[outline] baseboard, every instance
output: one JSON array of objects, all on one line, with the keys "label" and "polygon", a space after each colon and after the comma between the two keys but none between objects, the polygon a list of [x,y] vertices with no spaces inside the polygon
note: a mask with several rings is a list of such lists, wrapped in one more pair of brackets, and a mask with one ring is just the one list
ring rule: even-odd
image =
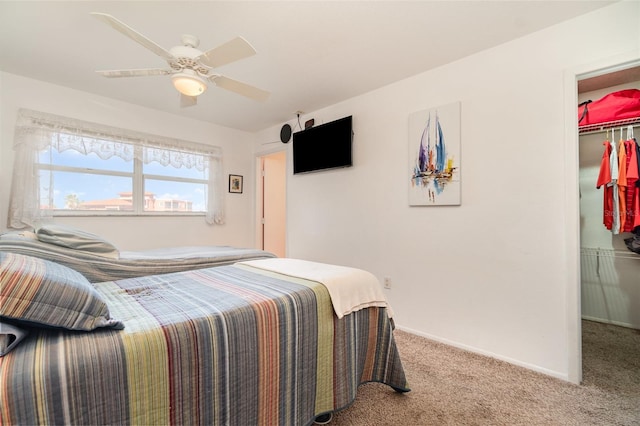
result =
[{"label": "baseboard", "polygon": [[499,360],[543,374],[569,382],[570,381],[567,373],[563,373],[556,371],[547,369],[536,365],[524,362],[487,351],[457,342],[442,338],[405,327],[396,325],[396,329],[412,334],[464,350]]},{"label": "baseboard", "polygon": [[628,323],[627,323],[611,320],[584,315],[583,314],[582,319],[596,322],[614,325],[638,330],[640,329],[640,325],[635,325]]}]

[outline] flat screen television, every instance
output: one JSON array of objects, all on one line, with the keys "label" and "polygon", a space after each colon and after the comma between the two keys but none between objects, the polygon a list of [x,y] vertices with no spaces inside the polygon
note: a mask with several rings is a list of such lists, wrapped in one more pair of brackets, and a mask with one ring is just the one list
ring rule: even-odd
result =
[{"label": "flat screen television", "polygon": [[300,131],[293,134],[293,173],[297,174],[329,169],[352,166],[352,141],[353,137],[352,124],[352,115],[337,120]]}]

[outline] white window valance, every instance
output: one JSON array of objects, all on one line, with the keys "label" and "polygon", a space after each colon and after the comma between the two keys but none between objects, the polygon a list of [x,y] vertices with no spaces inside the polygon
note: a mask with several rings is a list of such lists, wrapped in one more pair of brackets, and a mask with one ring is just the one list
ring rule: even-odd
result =
[{"label": "white window valance", "polygon": [[52,211],[48,209],[40,209],[39,203],[41,198],[37,164],[39,152],[48,148],[53,148],[59,152],[74,150],[84,154],[94,153],[102,159],[106,159],[117,156],[127,161],[138,159],[146,164],[155,161],[165,166],[192,168],[202,171],[208,169],[208,190],[206,220],[208,224],[224,224],[224,189],[221,148],[177,139],[143,133],[36,111],[21,109],[18,115],[15,131],[14,142],[15,158],[9,212],[8,227],[13,228],[35,227],[44,221],[51,219]]}]

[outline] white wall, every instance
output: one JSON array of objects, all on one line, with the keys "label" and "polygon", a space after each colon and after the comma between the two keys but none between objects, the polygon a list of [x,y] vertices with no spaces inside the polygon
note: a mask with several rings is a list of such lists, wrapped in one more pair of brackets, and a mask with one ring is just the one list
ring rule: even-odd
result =
[{"label": "white wall", "polygon": [[[18,108],[25,108],[128,129],[222,147],[225,182],[226,225],[207,225],[203,217],[183,217],[178,221],[168,217],[60,218],[56,222],[69,224],[106,237],[122,250],[135,250],[149,248],[182,245],[232,245],[250,247],[254,246],[253,201],[254,197],[252,155],[252,134],[145,108],[47,83],[7,73],[0,73],[0,109],[2,113],[0,124],[0,230],[6,230],[7,210],[13,165],[12,141]],[[244,193],[240,195],[226,193],[226,181],[228,173],[244,175]]]},{"label": "white wall", "polygon": [[[380,279],[390,277],[394,287],[386,292],[401,328],[576,382],[574,351],[578,318],[570,318],[575,271],[567,269],[573,248],[567,237],[579,220],[577,208],[573,212],[565,198],[577,198],[577,185],[566,193],[565,177],[579,172],[564,170],[571,161],[565,155],[566,70],[632,51],[640,58],[640,2],[622,2],[582,17],[301,117],[303,121],[313,117],[318,124],[353,114],[354,120],[354,167],[292,177],[289,163],[287,202],[287,256],[359,267],[371,271]],[[458,207],[408,207],[408,117],[412,112],[461,101],[462,167],[462,205]],[[280,125],[261,133],[255,145],[258,152],[261,142],[276,140]]]}]

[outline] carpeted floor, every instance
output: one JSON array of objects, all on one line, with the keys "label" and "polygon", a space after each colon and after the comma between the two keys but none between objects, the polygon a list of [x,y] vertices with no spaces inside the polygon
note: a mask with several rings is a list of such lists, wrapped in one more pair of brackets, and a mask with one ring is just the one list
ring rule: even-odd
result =
[{"label": "carpeted floor", "polygon": [[601,426],[610,425],[640,426],[640,331],[583,320],[583,385],[576,385],[497,360],[465,351],[397,330],[395,336],[412,391],[406,394],[398,394],[385,385],[371,383],[360,386],[355,403],[334,416],[331,426],[357,425],[523,425]]}]

